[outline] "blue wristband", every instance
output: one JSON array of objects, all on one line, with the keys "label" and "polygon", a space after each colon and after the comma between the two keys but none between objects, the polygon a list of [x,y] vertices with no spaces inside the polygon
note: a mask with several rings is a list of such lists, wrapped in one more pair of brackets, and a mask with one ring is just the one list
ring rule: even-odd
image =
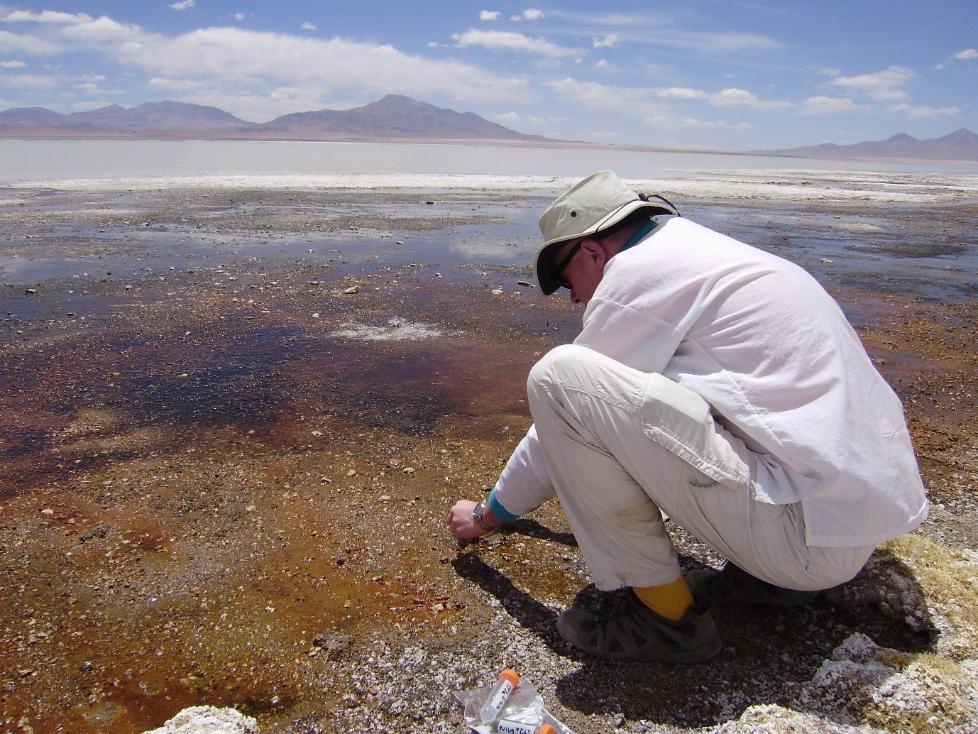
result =
[{"label": "blue wristband", "polygon": [[490,511],[494,517],[504,524],[513,522],[519,519],[519,515],[515,515],[506,510],[496,497],[496,489],[493,488],[485,505]]}]

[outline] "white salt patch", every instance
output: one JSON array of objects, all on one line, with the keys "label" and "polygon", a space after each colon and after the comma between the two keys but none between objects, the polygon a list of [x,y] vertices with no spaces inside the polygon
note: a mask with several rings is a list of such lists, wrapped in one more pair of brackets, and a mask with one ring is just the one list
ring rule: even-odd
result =
[{"label": "white salt patch", "polygon": [[[669,177],[627,180],[631,185],[648,193],[665,192],[670,198],[689,199],[769,200],[844,202],[852,201],[910,203],[955,202],[978,196],[978,176],[969,174],[844,172],[840,171],[677,171]],[[42,181],[23,181],[9,184],[14,187],[101,191],[126,189],[137,190],[189,189],[330,190],[388,190],[399,189],[536,193],[546,195],[563,192],[576,182],[575,177],[428,174],[293,174],[289,175],[260,175],[66,179]]]},{"label": "white salt patch", "polygon": [[245,715],[232,708],[217,708],[210,706],[198,706],[184,709],[167,721],[163,727],[146,732],[144,734],[259,734],[259,728],[255,719]]},{"label": "white salt patch", "polygon": [[437,328],[426,324],[395,318],[388,319],[387,326],[375,326],[347,322],[339,329],[331,332],[330,336],[368,341],[390,341],[419,340],[442,337],[446,334]]},{"label": "white salt patch", "polygon": [[247,175],[121,178],[109,179],[68,179],[41,181],[23,181],[9,184],[19,188],[48,188],[97,191],[127,189],[136,190],[190,189],[255,189],[264,190],[283,189],[306,190],[382,190],[391,189],[521,191],[537,189],[554,190],[570,187],[573,180],[542,176],[516,176],[425,174],[290,174],[286,175]]}]

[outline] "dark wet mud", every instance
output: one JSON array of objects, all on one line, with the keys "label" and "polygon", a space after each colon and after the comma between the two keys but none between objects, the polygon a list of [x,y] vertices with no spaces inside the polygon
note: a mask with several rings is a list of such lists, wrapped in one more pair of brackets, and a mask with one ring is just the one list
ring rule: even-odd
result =
[{"label": "dark wet mud", "polygon": [[[264,732],[368,731],[430,725],[429,730],[461,730],[460,714],[450,700],[426,700],[413,709],[394,671],[380,667],[377,650],[438,650],[456,660],[455,687],[485,684],[474,643],[503,618],[517,621],[574,671],[547,684],[548,705],[581,732],[604,730],[609,720],[653,720],[680,730],[725,720],[750,703],[782,700],[854,629],[901,650],[928,649],[929,638],[893,620],[847,612],[824,601],[796,615],[730,616],[722,624],[729,647],[711,670],[644,669],[585,661],[563,646],[552,627],[554,616],[587,582],[586,570],[558,506],[546,506],[505,533],[460,551],[447,533],[446,516],[455,499],[485,494],[529,423],[524,392],[527,370],[549,348],[573,339],[581,314],[565,301],[540,298],[527,263],[536,243],[533,220],[542,201],[481,194],[242,192],[17,192],[21,204],[0,206],[0,608],[0,731],[141,732],[194,704],[229,705],[257,717]],[[852,212],[749,210],[698,203],[688,215],[803,263],[822,279],[848,312],[881,371],[903,398],[936,513],[924,532],[950,547],[975,547],[976,385],[973,212],[873,211],[873,232],[829,236],[816,222]],[[677,544],[689,568],[720,559],[678,531]],[[927,249],[906,257],[890,246],[895,232]],[[724,697],[690,698],[690,687],[726,690]],[[816,224],[787,228],[784,217]],[[931,238],[939,214],[944,234]]]}]

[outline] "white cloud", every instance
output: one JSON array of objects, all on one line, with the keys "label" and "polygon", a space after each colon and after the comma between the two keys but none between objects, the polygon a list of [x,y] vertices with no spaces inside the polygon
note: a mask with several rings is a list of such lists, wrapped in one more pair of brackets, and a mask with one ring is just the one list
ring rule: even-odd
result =
[{"label": "white cloud", "polygon": [[44,55],[57,53],[60,49],[54,44],[36,37],[24,34],[17,34],[6,31],[0,30],[0,53],[25,53],[35,55]]},{"label": "white cloud", "polygon": [[879,72],[848,77],[838,77],[829,82],[831,85],[865,94],[878,101],[887,102],[902,102],[908,99],[909,95],[904,89],[905,85],[915,78],[916,74],[912,70],[898,66],[892,66]]},{"label": "white cloud", "polygon": [[491,22],[497,21],[501,15],[500,11],[495,11],[481,10],[479,16],[480,21]]},{"label": "white cloud", "polygon": [[239,22],[245,20],[245,14],[241,12],[237,12],[233,14],[233,16],[234,20],[239,21]]},{"label": "white cloud", "polygon": [[782,48],[782,43],[768,37],[755,34],[739,33],[705,33],[681,31],[669,28],[649,34],[647,38],[640,39],[650,45],[656,45],[683,49],[712,56],[764,52]]},{"label": "white cloud", "polygon": [[593,48],[611,48],[617,46],[619,41],[619,38],[617,34],[611,33],[606,36],[602,39],[595,38],[592,42]]},{"label": "white cloud", "polygon": [[520,14],[515,14],[510,16],[510,21],[517,22],[523,21],[525,20],[530,22],[542,19],[546,15],[541,11],[534,8],[528,8]]},{"label": "white cloud", "polygon": [[301,29],[308,31],[313,31],[317,30],[317,26],[310,22],[306,21],[301,24]]},{"label": "white cloud", "polygon": [[552,90],[560,96],[583,106],[601,109],[615,109],[625,105],[647,105],[651,102],[649,89],[644,88],[613,86],[587,81],[580,81],[567,77],[563,79],[544,82],[543,86]]},{"label": "white cloud", "polygon": [[516,123],[521,122],[525,119],[520,114],[514,111],[508,111],[510,112],[501,113],[494,116],[493,119],[502,123]]},{"label": "white cloud", "polygon": [[134,50],[149,44],[156,44],[166,38],[160,35],[154,35],[143,33],[138,26],[119,23],[106,16],[102,16],[97,19],[88,22],[78,23],[64,28],[59,35],[68,40],[86,46],[93,46],[97,47],[104,44],[123,43],[129,48]]},{"label": "white cloud", "polygon": [[2,60],[0,63],[0,68],[6,69],[23,68],[27,66],[25,62],[18,60]]},{"label": "white cloud", "polygon": [[691,128],[702,129],[718,129],[740,131],[751,129],[751,125],[745,122],[733,123],[722,121],[711,121],[682,116],[666,114],[656,114],[642,119],[645,123],[653,127],[679,130]]},{"label": "white cloud", "polygon": [[696,89],[681,87],[668,87],[654,90],[655,96],[660,99],[689,100],[704,100],[716,107],[725,108],[742,107],[759,110],[787,109],[794,106],[791,102],[762,100],[753,93],[739,88],[728,88],[712,93]]},{"label": "white cloud", "polygon": [[55,77],[41,75],[29,74],[12,74],[10,75],[0,75],[0,86],[19,88],[38,89],[47,89],[56,86],[58,82]]},{"label": "white cloud", "polygon": [[857,110],[862,108],[848,98],[839,98],[824,96],[814,96],[806,99],[801,107],[801,112],[805,114],[819,115],[820,114],[832,114]]},{"label": "white cloud", "polygon": [[140,68],[160,80],[181,80],[202,82],[193,94],[212,96],[201,101],[212,105],[227,102],[229,111],[255,119],[266,119],[281,114],[285,104],[296,104],[290,111],[308,110],[312,101],[320,102],[341,92],[354,92],[357,97],[397,93],[424,98],[440,93],[458,101],[526,101],[528,84],[524,77],[500,74],[460,62],[406,54],[389,45],[355,42],[336,38],[327,40],[276,33],[251,31],[237,27],[207,28],[169,37],[104,17],[62,28],[58,36],[73,49],[100,51],[119,64]]},{"label": "white cloud", "polygon": [[12,23],[13,22],[58,23],[69,23],[86,22],[91,20],[91,16],[84,13],[78,13],[76,14],[45,10],[39,13],[17,10],[19,11],[11,11],[1,18],[0,21]]},{"label": "white cloud", "polygon": [[621,39],[633,44],[678,48],[714,56],[748,53],[760,53],[783,48],[785,44],[775,39],[754,33],[684,31],[674,27],[674,17],[668,13],[640,13],[632,14],[615,12],[601,13],[586,13],[549,10],[547,17],[567,21],[575,25],[594,29],[596,27],[612,29],[620,34]]},{"label": "white cloud", "polygon": [[494,121],[507,125],[520,124],[542,125],[557,122],[563,122],[564,118],[554,117],[548,117],[528,115],[522,115],[514,111],[510,111],[491,116]]},{"label": "white cloud", "polygon": [[978,59],[978,49],[970,48],[959,52],[953,55],[953,58],[957,60],[967,60]]},{"label": "white cloud", "polygon": [[461,34],[453,34],[452,38],[459,47],[479,46],[493,50],[508,50],[538,54],[554,58],[575,56],[578,52],[573,49],[565,48],[539,37],[531,37],[519,33],[499,31],[484,31],[476,29],[470,29]]},{"label": "white cloud", "polygon": [[895,105],[888,107],[889,111],[905,115],[907,118],[914,119],[925,117],[946,116],[957,115],[960,111],[958,107],[954,106],[950,106],[937,108],[928,106],[915,106],[904,103]]},{"label": "white cloud", "polygon": [[656,89],[605,85],[595,82],[583,82],[568,78],[552,80],[543,84],[562,97],[584,106],[599,109],[627,109],[647,122],[654,121],[657,126],[682,126],[684,120],[689,126],[734,129],[746,129],[747,123],[708,122],[678,115],[663,109],[664,100],[704,100],[716,107],[727,108],[741,107],[763,110],[793,108],[793,103],[778,101],[764,101],[748,91],[733,88],[714,93],[689,88],[675,87]]},{"label": "white cloud", "polygon": [[179,0],[167,6],[176,11],[182,11],[191,8],[195,7],[195,0]]},{"label": "white cloud", "polygon": [[758,98],[755,94],[739,88],[728,88],[716,93],[710,94],[708,98],[712,105],[723,108],[732,107],[745,107],[758,110],[780,109],[789,108],[793,106],[790,102],[782,101],[765,101]]},{"label": "white cloud", "polygon": [[709,99],[709,94],[703,91],[688,88],[674,87],[659,89],[655,92],[657,97],[667,99]]},{"label": "white cloud", "polygon": [[594,65],[594,67],[599,69],[606,70],[611,66],[608,61],[604,59],[599,59]]}]

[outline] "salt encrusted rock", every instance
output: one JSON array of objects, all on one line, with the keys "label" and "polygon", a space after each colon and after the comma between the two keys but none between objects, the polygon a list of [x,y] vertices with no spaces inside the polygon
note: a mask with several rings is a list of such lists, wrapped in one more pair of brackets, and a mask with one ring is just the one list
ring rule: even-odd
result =
[{"label": "salt encrusted rock", "polygon": [[814,714],[796,711],[775,704],[753,705],[746,709],[737,721],[727,722],[716,730],[716,734],[873,734],[878,731],[864,726],[856,727],[820,718]]},{"label": "salt encrusted rock", "polygon": [[978,667],[973,660],[960,664],[932,654],[911,654],[877,646],[865,635],[857,633],[846,639],[820,667],[798,697],[802,707],[822,714],[834,721],[853,726],[867,726],[889,731],[964,732],[978,730]]},{"label": "salt encrusted rock", "polygon": [[825,598],[839,606],[869,606],[877,608],[886,616],[903,621],[916,631],[920,632],[932,630],[933,626],[923,591],[901,559],[885,550],[877,550],[869,560],[864,568],[856,578],[846,584],[824,592]]},{"label": "salt encrusted rock", "polygon": [[848,638],[832,652],[831,658],[824,661],[801,693],[800,699],[805,707],[833,714],[836,719],[854,725],[859,723],[861,711],[872,695],[873,690],[896,672],[896,666],[887,665],[877,658],[882,650],[866,636],[859,632]]},{"label": "salt encrusted rock", "polygon": [[146,732],[143,734],[260,734],[256,720],[243,714],[232,708],[218,708],[210,706],[197,706],[184,709],[166,722],[163,727]]}]

